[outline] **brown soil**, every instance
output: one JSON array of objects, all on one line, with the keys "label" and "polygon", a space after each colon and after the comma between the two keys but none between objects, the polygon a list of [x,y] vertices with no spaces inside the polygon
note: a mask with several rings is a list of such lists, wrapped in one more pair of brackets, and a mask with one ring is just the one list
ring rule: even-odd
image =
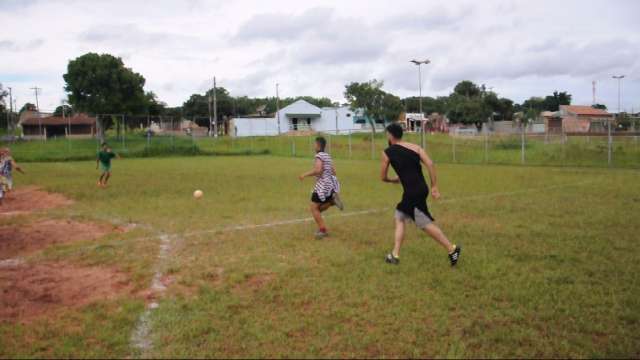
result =
[{"label": "brown soil", "polygon": [[243,282],[235,286],[235,291],[251,291],[255,292],[261,289],[266,285],[271,282],[275,279],[275,275],[270,273],[265,274],[256,274],[249,277]]},{"label": "brown soil", "polygon": [[60,309],[78,308],[100,300],[117,298],[120,294],[132,291],[132,287],[126,275],[112,269],[96,267],[77,267],[56,263],[32,265],[21,264],[14,266],[6,266],[0,267],[0,322],[5,321],[13,322],[19,320],[24,323],[41,315]]},{"label": "brown soil", "polygon": [[4,199],[3,203],[0,207],[0,215],[10,215],[24,213],[29,213],[38,210],[42,210],[65,206],[72,204],[74,202],[60,194],[53,193],[49,193],[32,186],[27,186],[25,187],[21,187],[13,191]]},{"label": "brown soil", "polygon": [[67,220],[45,220],[21,226],[8,226],[0,227],[0,259],[4,259],[13,257],[19,254],[23,254],[44,248],[51,245],[82,240],[91,240],[99,238],[115,230],[113,226],[107,225],[101,225],[90,223],[84,223]]}]

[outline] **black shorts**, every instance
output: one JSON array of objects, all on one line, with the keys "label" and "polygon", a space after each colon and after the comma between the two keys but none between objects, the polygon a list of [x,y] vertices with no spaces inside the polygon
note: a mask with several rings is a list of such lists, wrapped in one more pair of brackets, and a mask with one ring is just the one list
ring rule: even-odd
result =
[{"label": "black shorts", "polygon": [[323,201],[321,200],[316,192],[313,192],[311,197],[311,201],[314,203],[321,204],[325,204],[331,202],[332,197],[334,193],[334,191],[331,191],[331,193],[327,198],[326,196],[325,201]]}]

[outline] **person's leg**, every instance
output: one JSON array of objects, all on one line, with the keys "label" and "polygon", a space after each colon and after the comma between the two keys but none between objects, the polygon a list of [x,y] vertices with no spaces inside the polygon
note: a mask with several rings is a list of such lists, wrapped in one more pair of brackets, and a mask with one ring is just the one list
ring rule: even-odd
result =
[{"label": "person's leg", "polygon": [[106,172],[105,175],[103,182],[103,185],[106,186],[109,179],[111,175],[111,172]]},{"label": "person's leg", "polygon": [[310,210],[313,217],[318,226],[319,230],[323,232],[326,232],[326,226],[321,214],[321,209],[320,211],[321,204],[316,203],[312,202],[310,206]]},{"label": "person's leg", "polygon": [[98,184],[98,186],[103,186],[104,176],[105,178],[105,172],[102,172],[99,179]]},{"label": "person's leg", "polygon": [[404,239],[405,227],[405,220],[396,218],[395,221],[395,239],[394,248],[392,254],[395,258],[399,258],[399,252]]},{"label": "person's leg", "polygon": [[443,247],[447,250],[448,253],[452,253],[455,249],[455,247],[448,239],[439,227],[433,223],[430,223],[424,227],[424,231]]},{"label": "person's leg", "polygon": [[319,205],[319,211],[322,212],[323,212],[330,208],[330,207],[334,205],[333,203],[329,202],[325,203],[323,203]]}]

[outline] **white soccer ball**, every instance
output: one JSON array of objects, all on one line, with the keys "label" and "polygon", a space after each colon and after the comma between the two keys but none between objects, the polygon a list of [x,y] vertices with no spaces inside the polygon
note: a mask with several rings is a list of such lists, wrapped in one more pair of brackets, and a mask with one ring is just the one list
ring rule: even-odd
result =
[{"label": "white soccer ball", "polygon": [[203,196],[203,192],[200,190],[195,190],[193,194],[194,198],[199,199]]}]

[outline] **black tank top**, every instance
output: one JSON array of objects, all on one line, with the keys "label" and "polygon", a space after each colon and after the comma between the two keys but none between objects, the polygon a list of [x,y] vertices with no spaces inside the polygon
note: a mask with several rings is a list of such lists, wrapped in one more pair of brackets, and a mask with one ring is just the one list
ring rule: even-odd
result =
[{"label": "black tank top", "polygon": [[425,180],[423,173],[419,154],[412,150],[400,145],[395,144],[388,147],[385,152],[390,161],[392,167],[398,176],[403,188],[403,196],[401,202],[397,205],[397,209],[414,218],[414,209],[416,208],[420,210],[432,219],[427,207],[426,202],[429,193],[429,189]]}]

